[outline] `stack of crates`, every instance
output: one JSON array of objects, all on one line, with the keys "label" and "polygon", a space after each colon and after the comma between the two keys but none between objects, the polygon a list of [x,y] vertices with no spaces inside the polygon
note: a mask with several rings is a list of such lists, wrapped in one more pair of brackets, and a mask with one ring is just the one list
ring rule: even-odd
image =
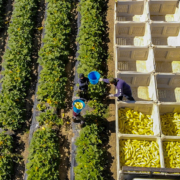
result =
[{"label": "stack of crates", "polygon": [[[160,163],[160,167],[166,167],[165,158],[163,151],[163,143],[166,141],[170,142],[173,141],[180,142],[180,135],[173,135],[163,134],[162,122],[161,115],[168,113],[180,113],[180,4],[179,0],[118,0],[115,4],[115,13],[114,20],[115,18],[114,37],[115,69],[116,77],[122,79],[131,86],[133,96],[136,101],[132,102],[127,101],[121,102],[116,101],[116,123],[117,145],[117,160],[118,180],[122,172],[122,165],[120,161],[120,152],[121,148],[119,142],[123,139],[131,139],[152,141],[156,141],[159,145]],[[120,131],[118,110],[122,108],[128,108],[151,116],[153,120],[153,129],[154,135],[148,135],[126,134]],[[172,126],[171,122],[168,126]]]}]

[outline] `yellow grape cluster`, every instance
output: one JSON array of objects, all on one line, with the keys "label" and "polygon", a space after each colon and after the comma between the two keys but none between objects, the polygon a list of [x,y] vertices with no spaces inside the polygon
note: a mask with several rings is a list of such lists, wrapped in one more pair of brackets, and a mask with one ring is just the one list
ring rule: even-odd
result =
[{"label": "yellow grape cluster", "polygon": [[173,141],[169,142],[163,142],[164,159],[165,163],[165,167],[168,168],[180,168],[180,140],[179,142],[177,141]]},{"label": "yellow grape cluster", "polygon": [[78,109],[82,109],[83,108],[83,104],[81,102],[77,102],[73,105]]},{"label": "yellow grape cluster", "polygon": [[154,135],[154,132],[152,131],[153,127],[153,121],[150,115],[146,115],[140,112],[135,111],[129,108],[122,108],[118,110],[119,122],[119,131],[122,133],[128,134],[145,135]]},{"label": "yellow grape cluster", "polygon": [[154,141],[147,141],[137,140],[133,140],[127,139],[129,140],[120,140],[120,161],[121,167],[124,166],[144,167],[155,167],[159,168],[160,167],[160,163],[159,148],[158,143]]},{"label": "yellow grape cluster", "polygon": [[180,114],[176,113],[169,113],[161,115],[161,121],[162,131],[164,135],[180,136]]}]

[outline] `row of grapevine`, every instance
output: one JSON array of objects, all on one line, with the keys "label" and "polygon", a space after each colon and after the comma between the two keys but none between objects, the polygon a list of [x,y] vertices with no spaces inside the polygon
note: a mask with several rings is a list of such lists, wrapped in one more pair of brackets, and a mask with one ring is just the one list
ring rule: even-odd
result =
[{"label": "row of grapevine", "polygon": [[64,0],[47,0],[47,17],[45,21],[45,35],[43,39],[43,45],[40,50],[39,55],[39,64],[42,69],[40,72],[36,97],[38,102],[37,109],[40,113],[34,118],[39,122],[40,128],[34,132],[31,142],[28,160],[27,169],[28,180],[37,179],[49,179],[53,180],[58,179],[59,173],[58,169],[60,157],[59,152],[59,143],[58,132],[52,128],[56,127],[62,124],[62,120],[57,114],[57,109],[63,108],[65,103],[65,87],[67,79],[65,71],[65,67],[68,60],[70,45],[71,21],[70,23],[71,13],[71,7],[72,5],[71,0],[62,1]]},{"label": "row of grapevine", "polygon": [[38,0],[16,0],[14,4],[14,10],[12,16],[12,21],[9,26],[8,33],[9,34],[8,47],[5,52],[4,57],[4,61],[2,65],[5,69],[2,73],[3,76],[2,81],[2,91],[0,95],[0,126],[5,128],[10,129],[16,130],[20,128],[22,123],[24,122],[25,104],[26,92],[28,88],[30,80],[31,68],[32,39],[32,35],[34,26],[33,18],[36,12]]},{"label": "row of grapevine", "polygon": [[[75,180],[88,179],[104,179],[104,174],[103,172],[105,164],[105,153],[103,149],[103,146],[101,133],[104,129],[103,125],[104,117],[106,113],[106,109],[102,102],[103,100],[106,89],[102,81],[95,85],[89,84],[88,89],[88,93],[90,100],[87,104],[94,109],[92,112],[87,112],[84,118],[85,118],[86,125],[80,132],[80,134],[75,143],[77,147],[76,155],[76,159],[77,165],[74,169],[75,175]],[[79,4],[79,11],[81,15],[81,24],[80,29],[77,40],[79,44],[79,54],[78,59],[80,62],[77,71],[79,73],[83,73],[86,75],[93,71],[97,71],[103,75],[104,71],[103,63],[105,60],[106,54],[106,50],[104,46],[103,38],[105,29],[103,21],[105,17],[103,10],[104,4],[105,4],[103,0],[81,0]]]}]

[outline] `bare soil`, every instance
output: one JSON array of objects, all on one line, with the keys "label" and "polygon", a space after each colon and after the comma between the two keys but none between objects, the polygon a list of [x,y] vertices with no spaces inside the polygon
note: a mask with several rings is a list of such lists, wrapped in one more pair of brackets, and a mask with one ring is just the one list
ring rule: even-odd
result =
[{"label": "bare soil", "polygon": [[[110,134],[109,139],[109,144],[108,142],[109,148],[108,150],[109,154],[110,170],[111,178],[108,180],[117,180],[117,175],[116,156],[116,140],[115,121],[115,112],[116,114],[115,108],[115,101],[113,97],[112,99],[108,100],[108,106],[110,116],[107,118],[109,125],[109,130]],[[110,77],[115,77],[115,71],[114,52],[114,7],[115,1],[113,0],[109,0],[108,4],[107,19],[109,31],[109,36],[108,51],[109,55],[107,65],[108,69],[108,73],[107,76]],[[110,93],[115,93],[115,88],[112,86],[111,85]]]}]

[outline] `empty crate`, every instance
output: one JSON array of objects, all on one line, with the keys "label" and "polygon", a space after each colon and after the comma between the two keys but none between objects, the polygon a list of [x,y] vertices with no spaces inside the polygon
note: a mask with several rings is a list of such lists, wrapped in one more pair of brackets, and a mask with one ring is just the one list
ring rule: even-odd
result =
[{"label": "empty crate", "polygon": [[148,48],[149,47],[140,47],[142,48],[135,47],[131,48],[125,47],[117,47],[116,49],[117,65],[117,69],[118,71],[129,72],[129,71],[136,72],[145,72],[145,73],[154,71],[154,59],[153,50]]},{"label": "empty crate", "polygon": [[130,74],[121,73],[117,74],[117,77],[123,80],[128,84],[131,86],[132,94],[132,95],[136,101],[149,101],[153,100],[156,101],[157,97],[156,98],[155,83],[154,76],[150,74],[141,73],[141,74],[132,73]]},{"label": "empty crate", "polygon": [[[119,131],[119,135],[124,134],[125,134],[126,127],[123,126],[127,126],[126,125],[122,119],[122,117],[120,121],[119,116],[121,117],[119,110],[127,108],[129,108],[135,112],[140,112],[144,115],[149,115],[153,121],[153,124],[151,128],[151,132],[152,130],[153,132],[152,136],[153,135],[157,136],[160,135],[160,124],[159,119],[158,106],[155,104],[146,102],[146,103],[137,102],[135,103],[128,103],[120,102],[116,105],[118,106],[117,111],[117,121],[118,119],[117,127]],[[139,120],[143,122],[142,124],[137,123],[138,124],[134,125],[133,124],[134,128],[129,127],[132,129],[136,129],[135,131],[140,132],[139,129],[144,130],[145,130],[145,127],[139,127],[143,124],[145,124],[143,118],[144,117],[138,117],[141,119]],[[142,134],[143,135],[147,136],[148,135]],[[147,123],[149,122],[149,120],[148,119]],[[135,120],[133,123],[136,123]],[[128,118],[131,119],[132,121],[132,118]],[[138,128],[138,131],[137,129],[135,128]],[[137,135],[136,133],[135,135]],[[123,115],[124,117],[124,114]]]},{"label": "empty crate", "polygon": [[154,50],[155,62],[155,66],[156,72],[165,73],[180,73],[180,47],[175,48],[171,47],[167,48],[159,47],[155,47]]},{"label": "empty crate", "polygon": [[180,19],[179,1],[180,0],[150,0],[149,3],[150,19],[154,21],[179,21]]},{"label": "empty crate", "polygon": [[116,20],[119,21],[134,21],[138,22],[145,21],[147,18],[147,11],[148,9],[146,5],[145,1],[142,0],[138,1],[133,1],[129,0],[127,1],[117,1],[115,8],[116,16]]},{"label": "empty crate", "polygon": [[135,22],[116,22],[115,27],[116,43],[117,45],[126,46],[147,46],[150,44],[151,38],[150,31],[150,27],[148,23],[142,23],[144,22],[139,23]]},{"label": "empty crate", "polygon": [[151,28],[152,44],[155,45],[172,46],[180,46],[180,32],[179,34],[180,28],[180,23],[174,22],[176,23],[164,23],[162,22],[158,23],[155,22],[151,23]]},{"label": "empty crate", "polygon": [[157,84],[158,100],[162,102],[180,102],[180,75],[166,74],[157,74],[156,76]]}]

